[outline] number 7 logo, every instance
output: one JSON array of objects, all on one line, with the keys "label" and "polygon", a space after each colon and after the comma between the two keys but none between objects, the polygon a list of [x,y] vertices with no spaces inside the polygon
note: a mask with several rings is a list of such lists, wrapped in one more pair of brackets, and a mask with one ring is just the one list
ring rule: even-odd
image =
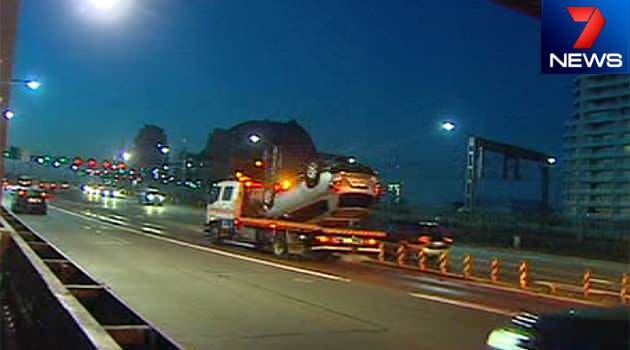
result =
[{"label": "number 7 logo", "polygon": [[594,7],[574,7],[568,6],[567,10],[571,16],[574,22],[587,22],[581,33],[575,42],[573,46],[574,49],[590,49],[599,35],[606,22],[604,17],[598,8]]}]

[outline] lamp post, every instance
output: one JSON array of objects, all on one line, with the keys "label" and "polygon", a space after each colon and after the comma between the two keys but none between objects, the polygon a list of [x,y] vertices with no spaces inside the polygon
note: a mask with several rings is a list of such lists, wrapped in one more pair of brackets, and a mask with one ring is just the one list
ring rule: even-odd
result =
[{"label": "lamp post", "polygon": [[[275,144],[269,142],[263,138],[259,135],[254,133],[248,136],[248,141],[253,144],[262,144],[266,146],[263,152],[263,160],[265,168],[265,181],[272,183],[274,182],[279,164],[279,147]],[[271,150],[271,162],[269,162],[269,150]]]}]

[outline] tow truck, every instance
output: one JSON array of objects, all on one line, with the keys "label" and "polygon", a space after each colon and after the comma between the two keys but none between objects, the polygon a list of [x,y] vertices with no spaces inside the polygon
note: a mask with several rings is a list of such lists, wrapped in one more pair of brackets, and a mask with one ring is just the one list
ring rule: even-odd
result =
[{"label": "tow truck", "polygon": [[206,208],[206,229],[212,241],[217,244],[230,244],[271,251],[275,255],[281,257],[296,255],[322,260],[334,253],[350,253],[375,254],[379,252],[379,245],[386,237],[385,231],[358,229],[352,227],[368,213],[371,205],[380,195],[381,187],[376,174],[356,165],[352,158],[345,166],[337,159],[324,166],[321,162],[310,162],[301,175],[294,179],[287,179],[270,182],[257,181],[240,172],[236,172],[234,178],[216,182],[211,188],[209,201]]}]

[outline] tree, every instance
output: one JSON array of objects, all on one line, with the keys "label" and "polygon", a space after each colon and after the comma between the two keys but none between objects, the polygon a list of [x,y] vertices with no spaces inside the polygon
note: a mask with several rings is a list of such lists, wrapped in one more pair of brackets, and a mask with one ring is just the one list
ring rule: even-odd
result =
[{"label": "tree", "polygon": [[168,145],[165,131],[161,128],[155,125],[150,125],[148,124],[141,128],[134,140],[133,163],[134,167],[148,168],[160,166],[164,163],[166,156],[160,152],[158,145]]}]

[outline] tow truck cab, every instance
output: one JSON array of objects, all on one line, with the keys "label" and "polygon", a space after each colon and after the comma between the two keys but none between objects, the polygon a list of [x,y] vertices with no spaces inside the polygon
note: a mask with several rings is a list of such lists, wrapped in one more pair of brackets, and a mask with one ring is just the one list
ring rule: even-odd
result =
[{"label": "tow truck cab", "polygon": [[226,243],[272,251],[276,256],[285,256],[289,254],[313,256],[325,256],[331,253],[349,252],[378,254],[380,242],[385,238],[385,232],[381,231],[361,230],[333,227],[325,227],[314,224],[269,218],[265,217],[265,211],[263,204],[264,189],[262,185],[251,181],[237,181],[229,180],[219,182],[212,186],[206,212],[207,231],[212,241],[216,243]]}]

